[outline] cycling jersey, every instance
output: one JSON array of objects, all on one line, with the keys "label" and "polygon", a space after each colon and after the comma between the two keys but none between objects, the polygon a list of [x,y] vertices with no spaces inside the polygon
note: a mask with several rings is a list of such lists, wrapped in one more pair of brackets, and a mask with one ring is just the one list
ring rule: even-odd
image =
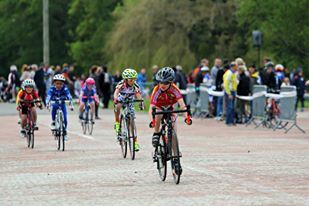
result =
[{"label": "cycling jersey", "polygon": [[179,99],[183,98],[177,86],[173,83],[172,83],[169,88],[165,91],[162,91],[159,87],[159,85],[156,86],[153,91],[151,98],[151,104],[152,104],[158,107],[164,107],[173,106]]},{"label": "cycling jersey", "polygon": [[96,89],[93,85],[92,89],[89,90],[86,84],[84,84],[81,90],[81,94],[82,94],[81,98],[82,102],[86,103],[87,102],[92,102],[94,100],[96,93]]},{"label": "cycling jersey", "polygon": [[[48,94],[46,98],[46,104],[47,106],[49,102],[53,100],[69,100],[71,101],[71,105],[73,105],[72,101],[72,97],[70,93],[68,88],[64,85],[60,90],[57,90],[55,86],[53,86],[49,89]],[[55,121],[57,109],[60,107],[63,113],[63,114],[65,130],[66,132],[67,124],[67,115],[66,106],[64,102],[61,104],[53,104],[52,107],[52,111],[51,113],[52,117],[52,121]]]},{"label": "cycling jersey", "polygon": [[139,85],[135,82],[133,86],[129,86],[124,79],[117,84],[116,89],[119,89],[119,93],[117,99],[117,100],[121,102],[121,101],[126,100],[133,100],[136,94],[140,93],[140,89]]},{"label": "cycling jersey", "polygon": [[72,100],[72,97],[70,93],[68,88],[64,85],[60,90],[57,90],[55,86],[53,86],[49,89],[48,94],[46,98],[46,103],[47,105],[50,101],[58,99],[63,100]]},{"label": "cycling jersey", "polygon": [[17,104],[20,105],[22,112],[22,114],[27,114],[28,107],[32,107],[31,108],[35,106],[34,103],[24,102],[23,103],[23,99],[25,101],[39,100],[39,96],[37,92],[33,89],[34,90],[30,93],[25,92],[27,91],[21,90],[19,92],[17,98]]}]

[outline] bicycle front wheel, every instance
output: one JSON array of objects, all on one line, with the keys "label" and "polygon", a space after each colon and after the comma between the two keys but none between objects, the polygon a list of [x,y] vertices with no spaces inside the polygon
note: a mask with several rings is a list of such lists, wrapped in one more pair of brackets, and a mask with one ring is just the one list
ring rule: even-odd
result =
[{"label": "bicycle front wheel", "polygon": [[178,140],[177,135],[174,129],[172,131],[173,136],[172,139],[172,144],[170,144],[171,158],[171,166],[173,178],[175,183],[178,184],[179,184],[180,180],[180,175],[181,177],[182,170],[180,162],[180,154]]},{"label": "bicycle front wheel", "polygon": [[33,150],[34,146],[34,130],[31,131],[29,137],[30,135],[30,145]]},{"label": "bicycle front wheel", "polygon": [[123,158],[126,158],[127,152],[127,140],[126,142],[127,136],[126,137],[127,133],[126,135],[127,128],[125,120],[125,119],[121,114],[120,127],[120,131],[118,135],[119,143],[120,144]]},{"label": "bicycle front wheel", "polygon": [[30,131],[27,131],[26,135],[27,135],[26,139],[27,137],[27,144],[28,148],[30,148],[31,142],[31,135]]},{"label": "bicycle front wheel", "polygon": [[159,143],[156,149],[155,150],[155,159],[157,163],[157,168],[161,181],[165,181],[167,172],[167,166],[166,168],[167,162],[167,150],[166,141],[166,137],[165,135],[161,135]]},{"label": "bicycle front wheel", "polygon": [[130,125],[129,124],[128,131],[128,136],[129,146],[131,158],[133,161],[135,158],[135,143],[136,139],[135,137],[136,133],[135,122],[133,118],[130,118],[128,121]]}]

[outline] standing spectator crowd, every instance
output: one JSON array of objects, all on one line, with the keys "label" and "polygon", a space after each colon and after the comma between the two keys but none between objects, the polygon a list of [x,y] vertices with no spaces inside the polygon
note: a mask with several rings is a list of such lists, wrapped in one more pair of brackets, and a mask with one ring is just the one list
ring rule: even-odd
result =
[{"label": "standing spectator crowd", "polygon": [[[214,117],[217,119],[222,119],[224,108],[223,102],[225,102],[226,120],[226,124],[230,126],[248,121],[250,114],[249,105],[247,101],[236,99],[236,95],[243,96],[250,96],[254,85],[266,85],[269,93],[279,93],[281,86],[295,85],[297,89],[297,102],[296,107],[301,103],[301,111],[304,111],[304,105],[306,88],[309,84],[309,80],[306,83],[303,69],[299,67],[292,71],[280,64],[275,64],[268,58],[264,58],[264,66],[260,68],[253,64],[248,66],[242,58],[237,58],[233,61],[222,60],[221,58],[216,58],[211,68],[210,68],[208,59],[204,58],[199,62],[201,63],[186,75],[181,65],[177,65],[173,68],[175,72],[175,78],[174,83],[178,86],[181,91],[186,91],[188,84],[193,84],[197,95],[201,94],[200,93],[201,84],[205,85],[207,89],[219,92],[224,91],[224,96],[215,96],[209,95],[209,117]],[[122,80],[121,71],[114,71],[114,75],[109,74],[107,66],[103,65],[98,66],[96,65],[91,66],[88,74],[77,75],[75,71],[75,66],[64,63],[62,66],[58,65],[54,66],[46,65],[39,66],[35,64],[29,65],[23,64],[19,73],[17,66],[12,65],[7,79],[0,75],[0,83],[1,101],[7,101],[14,102],[18,91],[22,82],[26,79],[34,79],[40,97],[45,104],[46,91],[51,87],[53,76],[60,73],[64,75],[68,87],[73,97],[78,100],[83,83],[88,77],[92,77],[95,81],[96,89],[100,99],[100,105],[104,108],[108,108],[115,85]],[[149,98],[152,89],[157,83],[154,77],[159,68],[156,64],[151,69],[153,79],[147,78],[147,68],[141,68],[138,74],[137,80],[144,98]],[[96,105],[95,114],[96,119],[99,119],[99,105]],[[186,99],[186,93],[184,92],[184,99]],[[149,79],[152,83],[148,83]]]}]

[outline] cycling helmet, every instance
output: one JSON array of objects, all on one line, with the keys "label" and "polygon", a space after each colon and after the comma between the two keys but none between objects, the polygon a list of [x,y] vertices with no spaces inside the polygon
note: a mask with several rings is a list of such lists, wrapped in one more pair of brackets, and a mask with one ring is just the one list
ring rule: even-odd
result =
[{"label": "cycling helmet", "polygon": [[31,79],[27,79],[23,81],[22,85],[22,89],[25,89],[26,87],[30,87],[34,88],[35,84],[35,82]]},{"label": "cycling helmet", "polygon": [[275,66],[275,70],[278,71],[283,71],[284,70],[284,66],[282,64],[278,64]]},{"label": "cycling helmet", "polygon": [[138,74],[137,73],[134,69],[128,68],[129,69],[125,69],[122,74],[122,78],[125,79],[136,79]]},{"label": "cycling helmet", "polygon": [[58,74],[53,77],[53,81],[63,81],[64,83],[65,79],[64,76],[62,74]]},{"label": "cycling helmet", "polygon": [[92,78],[87,78],[86,81],[85,81],[87,85],[94,85],[95,84],[95,80]]},{"label": "cycling helmet", "polygon": [[157,72],[156,76],[156,80],[159,82],[168,83],[173,81],[175,77],[175,73],[173,69],[169,67],[165,67],[161,69]]},{"label": "cycling helmet", "polygon": [[205,72],[203,71],[208,72],[209,71],[209,67],[205,66],[203,66],[200,71]]},{"label": "cycling helmet", "polygon": [[274,66],[273,62],[269,61],[271,62],[267,62],[265,65],[266,68],[271,68],[269,67],[273,68]]}]

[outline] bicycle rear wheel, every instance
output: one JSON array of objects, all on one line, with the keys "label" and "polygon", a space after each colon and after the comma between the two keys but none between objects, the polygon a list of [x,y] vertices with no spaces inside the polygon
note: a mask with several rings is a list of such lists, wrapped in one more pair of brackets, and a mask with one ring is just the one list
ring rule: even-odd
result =
[{"label": "bicycle rear wheel", "polygon": [[93,129],[93,116],[92,112],[88,112],[88,117],[89,115],[88,120],[88,131],[89,135],[92,135]]},{"label": "bicycle rear wheel", "polygon": [[135,123],[133,118],[130,118],[128,121],[130,125],[128,128],[128,135],[129,147],[131,159],[134,160],[135,158],[135,147],[134,149],[135,143],[135,133],[136,135],[135,127]]},{"label": "bicycle rear wheel", "polygon": [[161,181],[165,181],[167,172],[167,166],[166,168],[167,162],[167,153],[166,140],[166,136],[161,135],[159,143],[155,150],[155,157],[157,164],[157,168]]},{"label": "bicycle rear wheel", "polygon": [[27,144],[28,148],[30,148],[31,142],[31,135],[29,129],[26,133],[27,137],[26,136],[27,140]]},{"label": "bicycle rear wheel", "polygon": [[34,147],[34,130],[32,129],[30,133],[30,145],[33,150]]},{"label": "bicycle rear wheel", "polygon": [[82,121],[83,134],[86,134],[88,125],[88,113],[87,108],[84,112],[84,117]]},{"label": "bicycle rear wheel", "polygon": [[172,143],[171,145],[169,141],[170,149],[169,151],[171,151],[171,166],[173,178],[175,183],[178,184],[179,184],[180,180],[180,175],[181,177],[182,170],[180,162],[180,154],[178,140],[177,135],[174,129],[172,130],[173,138],[172,136],[173,141],[173,145]]},{"label": "bicycle rear wheel", "polygon": [[120,131],[118,135],[119,143],[120,144],[123,158],[126,158],[127,152],[127,136],[126,131],[127,133],[127,128],[125,120],[126,119],[122,116],[124,115],[121,115],[120,124]]}]

